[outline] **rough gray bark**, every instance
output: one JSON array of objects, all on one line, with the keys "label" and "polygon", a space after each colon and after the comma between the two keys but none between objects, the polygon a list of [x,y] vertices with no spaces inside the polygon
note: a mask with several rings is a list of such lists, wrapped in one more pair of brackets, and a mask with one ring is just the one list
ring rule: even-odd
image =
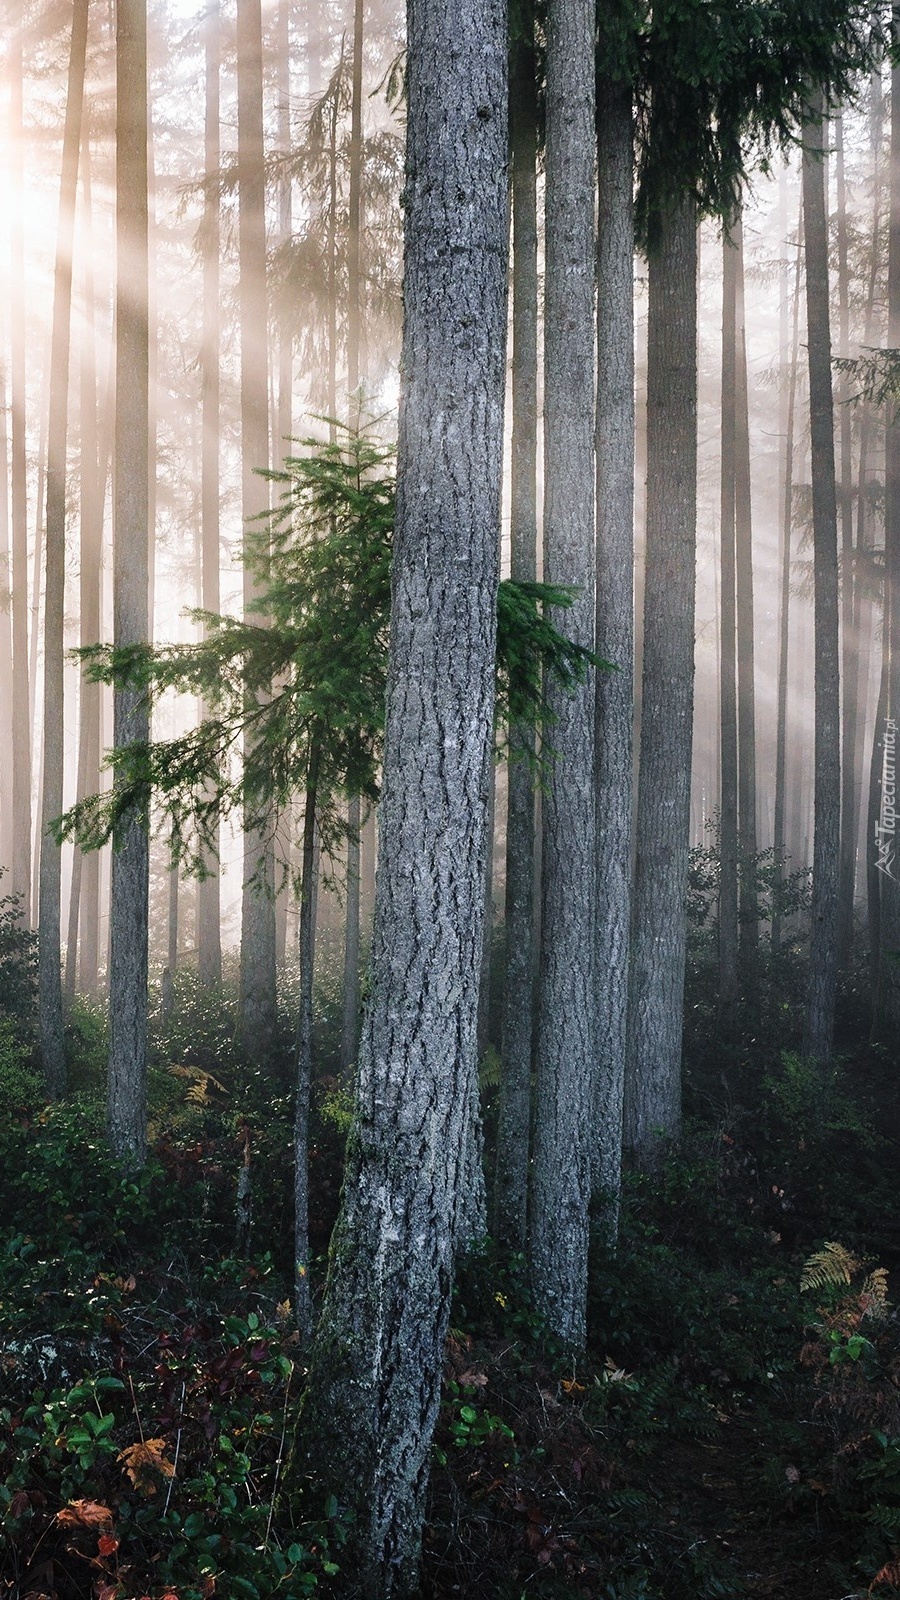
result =
[{"label": "rough gray bark", "polygon": [[[542,925],[538,1001],[538,1044],[530,1264],[535,1300],[556,1335],[576,1346],[584,1342],[595,1082],[595,907],[594,682],[593,677],[569,694],[557,686],[547,690],[554,755],[542,797]],[[574,586],[578,592],[562,624],[575,642],[593,648],[595,618],[595,376],[594,372],[595,142],[594,7],[590,0],[554,0],[547,17],[544,368],[544,577],[548,582]]]},{"label": "rough gray bark", "polygon": [[64,1094],[66,1077],[61,960],[61,848],[49,830],[63,810],[64,723],[64,614],[66,542],[66,482],[73,253],[86,57],[88,0],[74,0],[58,212],[52,332],[46,506],[44,641],[44,701],[39,896],[38,1020],[43,1078],[48,1097],[55,1099]]},{"label": "rough gray bark", "polygon": [[595,1180],[604,1194],[600,1225],[608,1243],[615,1243],[619,1206],[626,1037],[632,860],[634,664],[633,575],[634,556],[634,320],[633,121],[629,90],[601,80],[598,114],[598,188],[597,536],[596,649],[618,669],[596,674],[597,961],[596,981],[597,1077]]},{"label": "rough gray bark", "polygon": [[737,316],[737,248],[732,232],[723,235],[723,270],[721,420],[719,667],[720,769],[719,845],[720,853],[720,881],[718,915],[718,993],[719,1025],[726,1035],[735,1031],[738,996],[738,775],[735,506],[736,488]]},{"label": "rough gray bark", "polygon": [[475,1090],[477,999],[483,925],[487,787],[491,754],[503,409],[506,261],[506,12],[501,0],[411,0],[408,9],[408,109],[403,348],[395,557],[371,993],[360,1050],[357,1117],[349,1146],[342,1212],[334,1235],[325,1304],[312,1357],[305,1430],[319,1443],[356,1513],[351,1537],[363,1592],[371,1598],[414,1594],[432,1433],[437,1410],[452,1278],[459,1187]]},{"label": "rough gray bark", "polygon": [[[201,359],[201,572],[202,608],[216,614],[220,611],[219,444],[220,375],[219,370],[219,264],[220,230],[219,203],[214,178],[220,167],[220,24],[218,0],[210,0],[205,23],[205,172],[209,183],[205,192],[203,230],[203,317]],[[222,982],[220,867],[217,855],[208,861],[208,875],[198,883],[197,912],[198,978],[205,987]]]},{"label": "rough gray bark", "polygon": [[[494,1210],[496,1243],[519,1254],[525,1249],[530,1132],[534,972],[535,797],[532,768],[533,730],[517,727],[510,730],[506,859],[505,928],[506,958]],[[511,59],[510,96],[510,137],[513,262],[512,281],[512,316],[510,506],[511,577],[517,581],[536,580],[538,261],[536,164],[537,158],[537,99],[533,36],[516,44]]]},{"label": "rough gray bark", "polygon": [[[242,519],[247,531],[268,505],[268,487],[258,472],[269,464],[267,315],[261,16],[260,0],[239,0],[237,11],[239,257],[239,308],[241,335],[241,379]],[[250,1060],[261,1061],[266,1057],[274,1032],[276,1017],[274,854],[268,821],[245,830],[240,969],[241,1043]],[[256,599],[256,586],[250,569],[244,567],[244,607]]]},{"label": "rough gray bark", "polygon": [[[117,124],[117,190],[116,387],[113,581],[114,641],[117,648],[146,641],[148,633],[148,498],[147,49],[145,0],[119,0],[116,19]],[[123,842],[113,856],[110,919],[110,1043],[108,1097],[108,1131],[113,1152],[124,1162],[142,1164],[146,1147],[146,1093],[148,914],[148,838],[145,820],[135,816],[128,822]],[[114,694],[114,746],[149,737],[149,717],[145,695],[135,689],[118,687]]]},{"label": "rough gray bark", "polygon": [[813,500],[815,644],[814,826],[810,964],[805,1041],[805,1053],[823,1063],[832,1053],[837,964],[837,933],[840,812],[840,664],[839,645],[837,523],[828,269],[828,243],[824,180],[822,95],[814,96],[813,117],[805,132],[802,165]]},{"label": "rough gray bark", "polygon": [[[798,220],[797,255],[794,284],[793,323],[789,357],[790,367],[785,425],[780,561],[779,640],[777,691],[775,781],[773,835],[774,847],[774,883],[771,931],[771,951],[773,958],[779,954],[782,934],[781,894],[785,871],[787,848],[785,819],[787,735],[787,717],[790,621],[790,584],[793,511],[793,474],[796,398],[799,352],[799,324],[802,245],[802,204]],[[787,314],[787,292],[783,286],[785,318]]]},{"label": "rough gray bark", "polygon": [[23,229],[25,212],[23,165],[24,136],[23,115],[23,0],[12,7],[8,36],[9,132],[8,156],[11,181],[11,202],[9,226],[11,310],[10,327],[12,571],[12,601],[13,704],[19,713],[13,717],[12,774],[13,818],[12,893],[18,897],[26,925],[31,925],[31,845],[32,805],[31,792],[32,726],[28,631],[28,559],[27,514],[25,302]]},{"label": "rough gray bark", "polygon": [[679,1136],[681,1116],[681,1077],[693,700],[696,515],[697,371],[696,298],[697,252],[695,208],[688,199],[680,199],[659,217],[659,240],[649,254],[646,549],[641,733],[625,1113],[625,1144],[641,1167],[652,1166],[666,1142]]}]

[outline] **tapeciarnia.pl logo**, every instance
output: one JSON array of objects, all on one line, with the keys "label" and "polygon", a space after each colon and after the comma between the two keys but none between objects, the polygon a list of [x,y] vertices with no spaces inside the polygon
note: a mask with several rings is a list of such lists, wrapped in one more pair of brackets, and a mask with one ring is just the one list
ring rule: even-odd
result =
[{"label": "tapeciarnia.pl logo", "polygon": [[882,740],[882,770],[879,818],[875,827],[876,869],[893,879],[895,875],[893,870],[895,854],[896,812],[895,806],[896,792],[896,742],[897,736],[896,721],[892,718],[886,718]]}]

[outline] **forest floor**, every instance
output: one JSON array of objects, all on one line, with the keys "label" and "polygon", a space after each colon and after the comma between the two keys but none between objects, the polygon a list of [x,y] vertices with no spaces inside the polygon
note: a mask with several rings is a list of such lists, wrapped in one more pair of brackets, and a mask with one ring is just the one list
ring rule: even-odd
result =
[{"label": "forest floor", "polygon": [[[900,1108],[893,1057],[864,1045],[851,1013],[845,1021],[844,1058],[826,1080],[780,1045],[781,1023],[724,1057],[710,1029],[690,1036],[683,1146],[653,1178],[627,1175],[618,1250],[592,1260],[588,1350],[576,1360],[553,1343],[526,1291],[523,1263],[477,1255],[461,1268],[452,1316],[423,1550],[422,1600],[556,1600],[830,1600],[900,1594],[900,1324],[890,1298],[900,1272]],[[73,1022],[74,1100],[52,1110],[28,1102],[27,1081],[0,1073],[0,1302],[0,1600],[297,1600],[309,1594],[353,1599],[353,1575],[343,1565],[342,1486],[320,1473],[299,1484],[292,1461],[304,1372],[290,1316],[290,1042],[286,1042],[282,1092],[237,1061],[226,1017],[186,1007],[158,1044],[150,1081],[153,1146],[145,1173],[124,1177],[104,1152],[102,1095],[103,1019],[85,1010]],[[348,1100],[335,1076],[318,1080],[311,1156],[314,1244],[323,1259],[338,1199]],[[234,1187],[246,1149],[252,1150],[256,1216],[249,1253],[235,1251]],[[486,1082],[488,1141],[493,1088]]]}]

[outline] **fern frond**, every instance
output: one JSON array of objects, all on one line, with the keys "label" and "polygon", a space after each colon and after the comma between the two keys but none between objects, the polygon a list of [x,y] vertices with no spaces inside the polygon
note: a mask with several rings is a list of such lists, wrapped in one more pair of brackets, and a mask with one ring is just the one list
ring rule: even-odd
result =
[{"label": "fern frond", "polygon": [[886,1533],[892,1536],[900,1535],[900,1506],[892,1506],[882,1503],[877,1503],[869,1509],[866,1515],[867,1520]]},{"label": "fern frond", "polygon": [[887,1307],[887,1288],[888,1270],[880,1266],[875,1268],[866,1277],[860,1291],[860,1304],[862,1316],[882,1317]]},{"label": "fern frond", "polygon": [[856,1256],[839,1242],[826,1242],[822,1249],[810,1256],[804,1266],[800,1282],[800,1290],[818,1289],[828,1286],[850,1285],[853,1273],[859,1270],[861,1264]]}]

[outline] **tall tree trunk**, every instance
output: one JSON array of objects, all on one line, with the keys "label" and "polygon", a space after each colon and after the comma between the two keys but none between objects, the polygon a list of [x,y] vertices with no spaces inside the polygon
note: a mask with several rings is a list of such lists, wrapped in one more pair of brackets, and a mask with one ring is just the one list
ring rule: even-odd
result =
[{"label": "tall tree trunk", "polygon": [[[874,862],[874,840],[870,826],[869,805],[863,806],[867,713],[875,612],[870,584],[862,574],[855,584],[855,609],[853,626],[856,654],[852,669],[855,675],[854,744],[854,810],[857,820],[858,850],[861,843],[865,891],[868,899],[870,862]],[[872,74],[870,119],[873,186],[872,239],[863,343],[870,349],[875,342],[876,312],[876,294],[879,272],[881,217],[880,155],[882,142],[884,100],[880,72]],[[872,546],[872,520],[868,514],[870,450],[874,442],[878,424],[874,407],[863,404],[860,425],[857,489],[856,559],[865,559]]]},{"label": "tall tree trunk", "polygon": [[[239,289],[241,340],[241,380],[242,517],[247,535],[268,505],[268,487],[258,471],[269,463],[265,194],[263,131],[261,15],[260,0],[239,0],[237,15],[238,105]],[[243,1047],[250,1060],[264,1060],[274,1035],[276,1015],[274,856],[268,825],[245,829],[241,943],[241,1032]],[[258,589],[249,567],[244,569],[244,604],[251,606]]]},{"label": "tall tree trunk", "polygon": [[63,810],[64,720],[64,618],[66,534],[66,483],[72,278],[79,155],[84,91],[88,12],[88,0],[74,0],[59,201],[54,291],[48,437],[44,655],[44,682],[42,820],[40,850],[38,1014],[44,1086],[50,1099],[64,1094],[66,1074],[61,963],[61,849],[49,830]]},{"label": "tall tree trunk", "polygon": [[[220,611],[219,440],[220,375],[219,370],[219,275],[220,219],[216,177],[220,164],[220,18],[217,0],[210,0],[205,23],[205,140],[204,163],[206,179],[203,225],[203,317],[201,359],[201,531],[202,609],[216,614]],[[222,971],[220,865],[216,851],[206,863],[207,873],[198,884],[197,916],[198,976],[201,984],[208,987],[221,983]]]},{"label": "tall tree trunk", "polygon": [[[115,355],[110,348],[103,407],[98,440],[86,446],[88,464],[99,446],[99,465],[95,486],[83,486],[82,517],[87,520],[91,554],[88,571],[82,574],[85,595],[90,594],[90,603],[82,615],[82,629],[92,628],[91,637],[84,642],[98,642],[101,630],[102,602],[102,559],[106,490],[113,450],[115,402]],[[110,855],[95,851],[88,853],[83,862],[79,948],[79,983],[82,992],[96,997],[98,993],[100,965],[100,917],[101,897],[108,901],[105,870]],[[100,790],[101,730],[106,692],[98,685],[90,685],[91,696],[83,702],[86,720],[85,794]],[[92,383],[93,412],[96,416],[96,378],[82,372],[83,384]],[[88,508],[87,495],[93,495],[93,506]]]},{"label": "tall tree trunk", "polygon": [[[347,360],[348,386],[352,408],[360,383],[360,370],[362,301],[361,288],[362,112],[362,85],[364,0],[355,0],[351,98],[351,137],[349,182]],[[346,1071],[356,1059],[360,992],[360,832],[361,812],[359,796],[351,796],[348,803],[347,833],[346,911],[342,1010],[341,1067]]]},{"label": "tall tree trunk", "polygon": [[738,715],[738,830],[740,877],[740,919],[739,942],[741,975],[744,992],[752,1008],[756,1001],[758,981],[758,903],[756,890],[757,826],[753,568],[749,420],[744,291],[743,233],[740,215],[735,226],[736,276],[735,537],[735,561]]},{"label": "tall tree trunk", "polygon": [[[883,632],[885,705],[876,730],[876,739],[881,741],[879,812],[873,847],[879,872],[880,905],[878,939],[878,960],[874,1010],[875,1034],[895,1040],[900,1022],[900,992],[895,953],[900,947],[900,858],[896,838],[896,808],[897,725],[900,720],[900,422],[895,407],[889,408],[885,429],[885,618]],[[891,77],[891,140],[887,343],[890,348],[900,347],[900,67],[893,67]]]},{"label": "tall tree trunk", "polygon": [[18,711],[13,720],[12,771],[13,817],[13,853],[11,865],[11,886],[27,925],[31,923],[31,855],[32,795],[31,791],[32,727],[28,632],[28,547],[27,524],[26,400],[24,228],[25,204],[23,162],[24,141],[22,32],[24,17],[24,0],[12,8],[8,53],[9,109],[9,158],[11,175],[10,218],[11,357],[10,368],[11,400],[12,614],[13,702]]},{"label": "tall tree trunk", "polygon": [[[279,0],[276,15],[277,45],[277,141],[279,152],[285,160],[278,184],[278,236],[281,246],[289,246],[292,230],[292,180],[288,159],[291,147],[291,0]],[[283,302],[276,314],[278,355],[276,396],[273,409],[272,454],[273,467],[282,470],[292,448],[293,420],[293,337],[291,308]],[[288,915],[291,898],[290,853],[294,821],[292,809],[290,805],[279,813],[276,835],[277,872],[276,877],[276,968],[282,967],[286,956]]]},{"label": "tall tree trunk", "polygon": [[[842,372],[838,381],[840,460],[840,543],[842,676],[841,802],[838,931],[838,959],[841,966],[847,961],[852,947],[858,834],[855,771],[859,641],[855,631],[857,612],[853,541],[852,458],[849,376]],[[833,123],[836,161],[836,189],[839,323],[838,330],[838,355],[849,358],[850,334],[848,231],[843,114],[838,114]]]},{"label": "tall tree trunk", "polygon": [[[534,734],[530,728],[514,727],[509,736],[505,927],[506,963],[494,1207],[496,1241],[500,1247],[519,1253],[525,1249],[530,1136],[534,961],[535,800],[533,772]],[[512,314],[510,510],[511,576],[516,582],[536,580],[537,500],[538,332],[537,137],[537,97],[534,50],[534,12],[530,12],[525,37],[514,42],[510,66],[510,127],[513,265],[512,278]]]},{"label": "tall tree trunk", "polygon": [[720,763],[720,869],[718,946],[719,966],[718,989],[719,1024],[726,1037],[735,1031],[739,988],[738,969],[739,922],[738,917],[738,758],[736,624],[736,552],[735,548],[737,392],[737,265],[736,220],[731,220],[731,232],[723,235],[723,295],[722,318],[720,537],[719,676]]},{"label": "tall tree trunk", "polygon": [[[9,440],[7,411],[8,395],[5,353],[5,308],[0,308],[0,369],[0,748],[13,751],[13,663],[12,640],[12,567],[10,537],[9,469]],[[8,872],[12,860],[13,844],[13,805],[12,784],[6,783],[0,789],[0,865]]]},{"label": "tall tree trunk", "polygon": [[633,119],[630,91],[601,80],[598,114],[599,233],[598,238],[597,524],[596,638],[598,652],[618,669],[596,675],[597,955],[596,985],[597,1039],[596,1180],[603,1192],[602,1229],[608,1244],[616,1241],[620,1189],[627,1009],[632,857],[634,662],[633,587],[634,545],[634,226],[632,197]]},{"label": "tall tree trunk", "polygon": [[649,255],[646,550],[641,732],[625,1115],[625,1144],[642,1168],[654,1164],[666,1142],[679,1136],[681,1117],[681,1078],[693,701],[697,440],[697,248],[695,207],[681,198],[659,217],[659,240]]},{"label": "tall tree trunk", "polygon": [[[117,115],[117,171],[116,407],[113,588],[114,592],[114,642],[117,648],[146,642],[148,634],[148,342],[147,63],[146,0],[118,0],[116,25]],[[108,1119],[110,1141],[115,1155],[128,1163],[141,1164],[145,1158],[148,934],[148,835],[144,820],[135,815],[129,822],[122,845],[113,855],[110,921],[110,1041]],[[118,687],[114,695],[114,747],[149,737],[149,717],[145,695],[136,689]]]},{"label": "tall tree trunk", "polygon": [[[802,247],[802,203],[798,214],[797,253],[794,282],[793,319],[789,359],[790,364],[785,425],[780,561],[780,582],[778,635],[779,641],[777,689],[775,776],[773,839],[774,847],[774,880],[771,931],[771,955],[776,959],[780,951],[783,919],[782,901],[787,849],[786,828],[785,824],[788,686],[789,682],[790,586],[793,515],[793,474],[797,380],[799,360],[799,323]],[[786,283],[783,287],[785,321],[787,314]]]},{"label": "tall tree trunk", "polygon": [[295,1225],[295,1314],[302,1343],[306,1346],[312,1334],[313,1318],[309,1278],[309,1195],[308,1140],[312,1073],[315,910],[315,890],[317,878],[316,845],[316,809],[321,753],[319,738],[316,734],[311,743],[308,776],[304,804],[304,825],[302,849],[298,943],[299,949],[300,985],[296,1061],[296,1089],[294,1147],[295,1169],[294,1195]]},{"label": "tall tree trunk", "polygon": [[506,14],[499,0],[463,0],[451,10],[440,0],[411,0],[408,12],[408,108],[403,347],[396,534],[372,978],[360,1053],[357,1121],[349,1143],[342,1211],[333,1240],[326,1300],[313,1353],[304,1432],[326,1448],[354,1508],[353,1553],[367,1600],[415,1593],[432,1432],[437,1412],[453,1272],[460,1171],[467,1150],[476,1081],[477,996],[483,924],[487,789],[493,738],[493,690],[503,417],[507,221]]},{"label": "tall tree trunk", "polygon": [[840,820],[840,734],[837,521],[828,272],[828,246],[823,157],[823,101],[821,93],[814,99],[813,114],[821,120],[807,124],[802,160],[813,499],[815,641],[814,827],[810,962],[805,1050],[816,1061],[827,1062],[832,1052],[837,966],[837,904]]},{"label": "tall tree trunk", "polygon": [[[585,1337],[589,1211],[593,1172],[592,1130],[595,1107],[595,908],[594,684],[592,679],[571,692],[548,687],[554,757],[542,798],[542,924],[538,1011],[537,1094],[530,1240],[532,1281],[537,1303],[555,1334],[571,1344],[580,1345]],[[595,623],[595,378],[594,374],[595,144],[594,9],[589,0],[552,0],[547,23],[544,399],[544,577],[550,583],[574,586],[577,595],[563,625],[573,641],[592,649]]]}]

